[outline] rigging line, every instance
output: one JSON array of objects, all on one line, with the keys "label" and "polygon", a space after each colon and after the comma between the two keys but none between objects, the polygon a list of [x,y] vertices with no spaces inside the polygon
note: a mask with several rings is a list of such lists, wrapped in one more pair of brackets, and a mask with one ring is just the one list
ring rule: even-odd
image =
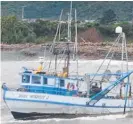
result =
[{"label": "rigging line", "polygon": [[[47,58],[44,63],[43,69],[44,71],[44,68],[47,69],[45,68],[49,65],[47,64],[49,60]],[[46,58],[46,54],[47,48],[48,45],[45,46],[44,54],[44,58]],[[49,53],[49,52],[48,51],[48,53]]]},{"label": "rigging line", "polygon": [[[56,40],[59,30],[61,20],[63,11],[62,9],[59,19],[59,24],[58,24],[56,33],[53,41],[53,45],[51,45],[50,52],[54,53],[53,52],[53,48],[54,50]],[[48,73],[51,65],[52,56],[51,55],[50,64],[49,62]]]},{"label": "rigging line", "polygon": [[63,60],[63,57],[66,51],[66,48],[65,48],[61,57],[61,58],[58,63],[58,67],[60,65],[62,60]]},{"label": "rigging line", "polygon": [[52,60],[52,56],[51,54],[50,61],[48,67],[48,72],[51,72],[49,71],[50,69]]},{"label": "rigging line", "polygon": [[53,45],[52,43],[50,51],[54,49],[53,48],[55,45],[55,41],[56,43],[57,36],[59,32],[59,27],[60,29],[61,21],[63,12],[63,8],[61,11],[61,13],[59,19],[59,21],[56,32],[53,42]]},{"label": "rigging line", "polygon": [[123,32],[121,38],[122,38],[122,42],[121,46],[122,44],[121,54],[122,52],[121,57],[121,61],[122,59],[121,65],[121,69],[123,73],[123,64],[124,52],[124,42],[123,38],[124,34]]},{"label": "rigging line", "polygon": [[61,26],[62,22],[61,21],[63,10],[62,10],[60,18],[60,22],[59,29],[59,34],[58,41],[60,41],[60,36]]},{"label": "rigging line", "polygon": [[127,113],[126,112],[126,108],[127,102],[128,98],[127,100],[128,94],[129,84],[130,80],[129,82],[129,75],[128,78],[128,82],[126,86],[126,94],[125,101],[123,114]]},{"label": "rigging line", "polygon": [[[108,63],[107,67],[105,71],[107,71],[109,67],[113,57],[114,57],[115,51],[114,49],[112,53],[112,54]],[[117,46],[119,42],[119,40],[118,40],[115,45]],[[102,82],[102,79],[101,80]]]},{"label": "rigging line", "polygon": [[[80,68],[84,66],[85,68],[85,64],[87,67],[88,64],[87,63],[79,66],[78,67]],[[76,72],[73,70],[72,69],[71,73],[75,72],[74,73]]]},{"label": "rigging line", "polygon": [[124,44],[125,42],[124,46],[125,46],[126,57],[127,67],[126,65],[127,69],[128,72],[128,53],[126,43],[126,37],[124,33],[124,40],[125,40]]},{"label": "rigging line", "polygon": [[92,97],[90,101],[89,99],[89,102],[87,103],[89,103],[93,102],[93,106],[95,104],[108,93],[115,87],[119,84],[121,84],[124,79],[130,76],[133,72],[133,71],[131,71],[127,73],[119,79],[115,81],[115,82],[104,89],[103,90]]},{"label": "rigging line", "polygon": [[[128,71],[128,53],[126,43],[126,38],[125,33],[123,33],[124,47],[124,48],[126,55],[126,68],[127,66],[126,70]],[[126,109],[126,105],[128,101],[127,100],[128,90],[131,86],[132,89],[132,86],[130,82],[130,78],[129,80],[130,77],[128,77],[128,83],[126,91],[126,96],[125,100],[124,113],[125,115]],[[130,91],[129,90],[129,92],[130,92]]]},{"label": "rigging line", "polygon": [[108,56],[112,50],[112,49],[115,45],[117,41],[118,42],[121,36],[121,34],[120,34],[117,39],[116,39],[114,43],[111,47],[108,53],[104,59],[102,63],[99,67],[97,71],[94,76],[90,82],[92,82],[98,72],[103,65]]},{"label": "rigging line", "polygon": [[[126,59],[126,70],[124,71],[128,71],[128,55],[127,51],[126,42],[125,33],[122,33],[122,37],[121,35],[122,39],[122,57],[121,55],[122,59],[122,64],[121,62],[122,72],[124,70],[123,68],[124,62],[123,64],[124,59]],[[124,57],[125,57],[126,58],[124,58]]]},{"label": "rigging line", "polygon": [[76,52],[75,48],[76,50],[75,46],[76,47],[74,42],[73,49],[74,51],[73,56],[73,60],[75,60],[75,53],[76,55],[75,50]]}]

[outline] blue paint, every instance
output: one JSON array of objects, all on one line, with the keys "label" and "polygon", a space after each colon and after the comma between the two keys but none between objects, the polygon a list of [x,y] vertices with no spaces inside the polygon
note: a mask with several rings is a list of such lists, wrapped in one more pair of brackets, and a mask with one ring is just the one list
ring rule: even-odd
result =
[{"label": "blue paint", "polygon": [[[9,98],[5,98],[5,100],[19,101],[30,102],[37,102],[44,103],[55,104],[60,105],[73,106],[86,107],[90,107],[103,108],[123,108],[123,106],[101,106],[95,105],[97,106],[90,105],[76,104],[69,103],[61,102],[47,101],[40,100],[36,100],[22,99]],[[127,106],[127,108],[131,108],[133,107]]]},{"label": "blue paint", "polygon": [[129,81],[129,77],[128,76],[128,81],[126,85],[126,94],[124,107],[124,112],[123,112],[125,115],[127,102],[128,98],[127,100],[128,94],[128,90],[130,85]]},{"label": "blue paint", "polygon": [[109,74],[103,73],[104,74],[99,74],[93,73],[95,74],[87,74],[85,75],[92,76],[104,76],[111,75],[120,76],[125,74],[129,74],[127,73],[113,73]]},{"label": "blue paint", "polygon": [[[122,76],[119,80],[117,80],[112,84],[110,85],[106,88],[92,97],[90,101],[88,101],[88,104],[92,103],[90,102],[93,102],[93,103],[93,105],[99,101],[101,99],[111,90],[117,85],[121,83],[122,83],[123,80],[128,77],[133,73],[133,71],[131,71],[129,72],[124,75],[123,74],[123,78]],[[95,100],[94,103],[93,101],[94,99]]]},{"label": "blue paint", "polygon": [[3,96],[3,100],[5,100],[6,90],[4,90]]},{"label": "blue paint", "polygon": [[5,100],[5,95],[7,90],[8,92],[8,86],[7,88],[6,83],[4,83],[2,84],[2,88],[4,91],[3,96],[3,100]]},{"label": "blue paint", "polygon": [[28,92],[42,93],[55,94],[60,95],[64,95],[68,96],[69,94],[69,96],[76,95],[77,94],[77,90],[68,91],[68,89],[64,89],[55,87],[39,86],[27,85],[22,86],[27,89],[28,89]]},{"label": "blue paint", "polygon": [[19,74],[22,75],[26,75],[24,74],[28,75],[37,76],[42,76],[46,78],[58,79],[61,80],[59,79],[67,80],[65,79],[76,80],[80,80],[76,78],[71,78],[65,77],[67,78],[63,77],[59,77],[51,75],[41,74],[36,74],[24,72],[22,73]]},{"label": "blue paint", "polygon": [[[33,81],[33,79],[34,81],[33,76],[41,77],[39,81],[41,81],[40,84],[32,84],[34,85],[30,84],[33,82],[29,83],[23,83],[22,81],[21,85],[22,87],[27,89],[28,91],[28,92],[43,93],[53,94],[62,95],[71,95],[69,96],[75,95],[77,94],[77,90],[75,90],[69,91],[69,92],[68,94],[68,90],[65,86],[66,86],[65,81],[69,79],[70,81],[71,79],[70,83],[72,81],[73,84],[74,82],[76,86],[77,81],[74,81],[74,79],[65,78],[61,78],[56,76],[47,75],[43,74],[39,74],[27,73],[23,72],[25,73],[21,73],[22,77],[25,75],[26,76],[30,76],[30,80]],[[52,79],[54,78],[55,80],[55,84],[53,79],[53,84],[54,83],[53,85],[49,85],[49,81],[51,81],[47,79]],[[44,79],[46,78],[47,80],[47,84],[44,84]],[[62,87],[61,85],[61,81],[64,81],[64,85]]]}]

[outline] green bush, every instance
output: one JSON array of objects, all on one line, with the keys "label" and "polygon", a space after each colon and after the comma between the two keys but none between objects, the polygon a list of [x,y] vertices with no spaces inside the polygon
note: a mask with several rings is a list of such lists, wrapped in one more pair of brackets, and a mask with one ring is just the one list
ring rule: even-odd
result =
[{"label": "green bush", "polygon": [[[1,20],[1,39],[2,43],[6,43],[10,44],[17,43],[31,43],[29,42],[38,43],[43,43],[47,41],[49,41],[47,42],[53,41],[57,28],[58,21],[47,21],[37,20],[36,22],[30,23],[19,20],[14,16],[8,16],[6,17],[2,17]],[[124,27],[123,28],[123,32],[125,32],[128,40],[131,42],[133,42],[133,25],[127,22],[119,22],[111,24],[100,24],[96,22],[88,22],[81,26],[79,22],[78,29],[78,33],[83,32],[89,28],[93,27],[96,28],[99,33],[104,37],[110,41],[110,40],[114,39],[117,35],[115,32],[115,28],[118,26]],[[65,23],[63,23],[61,27],[61,39],[65,40],[64,39],[66,36],[67,38],[67,24]],[[75,26],[72,21],[72,28],[71,26],[72,31],[72,35],[73,39],[75,35]],[[58,41],[58,36],[57,39]]]},{"label": "green bush", "polygon": [[4,43],[10,43],[8,44],[17,43],[32,42],[35,40],[36,36],[34,32],[33,33],[33,28],[27,23],[19,20],[14,16],[8,16],[6,17],[2,17],[1,24],[2,22],[1,27],[1,32],[2,30],[1,34],[2,38],[1,36],[1,41]]}]

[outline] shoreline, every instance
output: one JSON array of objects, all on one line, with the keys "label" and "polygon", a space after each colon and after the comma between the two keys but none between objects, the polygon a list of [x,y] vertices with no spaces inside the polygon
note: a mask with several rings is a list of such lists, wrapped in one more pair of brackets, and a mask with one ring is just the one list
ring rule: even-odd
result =
[{"label": "shoreline", "polygon": [[[79,54],[79,59],[88,60],[95,60],[104,59],[104,58],[111,47],[112,46],[112,42],[106,43],[102,42],[100,43],[96,43],[89,42],[85,43],[80,43],[79,46],[81,46],[77,49],[79,49],[78,56]],[[4,52],[8,54],[9,53],[11,54],[16,52],[16,53],[20,54],[20,56],[22,55],[24,57],[34,58],[38,56],[43,56],[44,54],[44,44],[27,43],[25,44],[0,44],[2,54]],[[129,43],[131,44],[127,44],[128,56],[129,60],[133,60],[133,43]],[[113,58],[117,60],[121,58],[120,56],[121,56],[120,54],[121,52],[121,48],[119,47],[120,48],[116,47],[113,47],[114,52],[117,54],[117,55]],[[48,47],[50,44],[51,43],[47,43]],[[62,46],[59,47],[59,48],[60,49]],[[49,57],[49,54],[48,55]]]}]

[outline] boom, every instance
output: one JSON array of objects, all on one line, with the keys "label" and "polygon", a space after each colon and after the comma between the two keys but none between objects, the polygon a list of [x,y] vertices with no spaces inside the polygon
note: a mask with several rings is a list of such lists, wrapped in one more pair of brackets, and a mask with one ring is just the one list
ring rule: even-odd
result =
[{"label": "boom", "polygon": [[132,70],[131,72],[129,72],[127,73],[117,80],[112,84],[100,92],[96,94],[96,95],[92,97],[90,101],[85,104],[89,105],[94,105],[101,99],[110,91],[117,85],[121,83],[124,79],[130,76],[133,72]]}]

